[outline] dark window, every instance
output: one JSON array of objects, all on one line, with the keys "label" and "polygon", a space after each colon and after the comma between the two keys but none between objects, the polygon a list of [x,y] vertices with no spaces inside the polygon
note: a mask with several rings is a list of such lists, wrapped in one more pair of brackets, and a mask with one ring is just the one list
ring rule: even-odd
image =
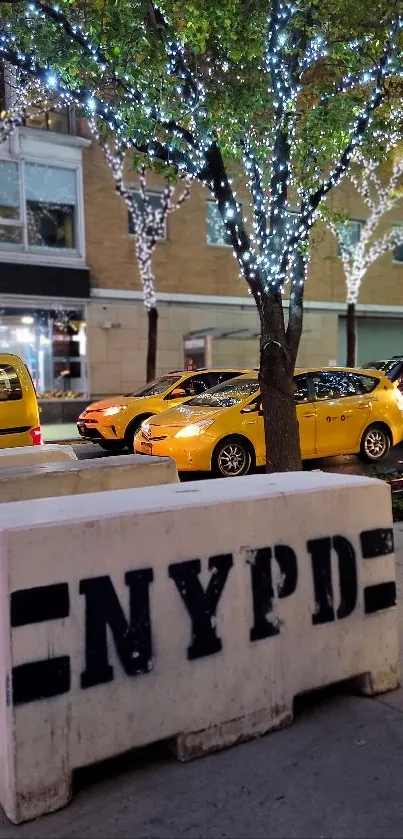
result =
[{"label": "dark window", "polygon": [[302,375],[294,378],[294,394],[295,400],[297,404],[308,402],[309,400],[308,383],[306,375]]},{"label": "dark window", "polygon": [[338,372],[325,372],[321,373],[316,373],[312,375],[312,380],[314,385],[316,400],[332,399],[336,399],[349,396],[353,396],[362,391],[358,389],[357,375]]},{"label": "dark window", "polygon": [[167,389],[179,382],[181,377],[180,375],[174,376],[171,375],[159,378],[153,382],[143,386],[135,392],[126,394],[126,396],[141,397],[151,396],[163,394]]},{"label": "dark window", "polygon": [[[156,236],[156,241],[165,241],[167,238],[166,217],[161,220],[157,215],[158,211],[162,209],[162,193],[155,193],[147,192],[147,200],[149,208],[149,228],[148,232],[151,236],[158,232]],[[133,192],[131,194],[133,200],[142,216],[145,214],[145,204],[139,191]],[[131,236],[135,234],[133,214],[128,210],[128,231]]]},{"label": "dark window", "polygon": [[372,392],[376,387],[379,383],[379,379],[373,377],[361,375],[354,375],[354,379],[357,381],[357,385],[358,391],[364,394]]},{"label": "dark window", "polygon": [[234,378],[232,381],[218,385],[207,392],[191,400],[188,404],[195,406],[199,406],[223,408],[231,407],[242,402],[250,396],[259,391],[259,383],[257,379],[250,380],[238,378]]},{"label": "dark window", "polygon": [[181,383],[180,388],[184,390],[185,394],[187,397],[200,395],[211,387],[210,380],[210,375],[206,373],[202,374],[196,374],[188,379]]},{"label": "dark window", "polygon": [[[337,225],[343,248],[349,255],[353,253],[355,248],[359,242],[361,237],[361,232],[362,222],[357,220],[351,220],[341,224]],[[338,255],[341,256],[341,247],[339,243],[338,250]]]},{"label": "dark window", "polygon": [[22,398],[22,390],[20,381],[16,370],[10,365],[4,365],[0,367],[0,402],[18,400]]},{"label": "dark window", "polygon": [[[403,241],[401,244],[397,245],[393,252],[393,260],[396,262],[403,263]],[[402,230],[401,226],[398,227],[394,229],[399,232],[400,235],[402,231]]]},{"label": "dark window", "polygon": [[220,372],[214,372],[209,374],[210,388],[214,387],[222,383],[224,383],[240,375],[242,371],[234,372],[226,372],[222,371]]},{"label": "dark window", "polygon": [[206,208],[206,230],[207,244],[218,246],[230,246],[231,242],[222,219],[218,206],[214,201],[207,201]]}]

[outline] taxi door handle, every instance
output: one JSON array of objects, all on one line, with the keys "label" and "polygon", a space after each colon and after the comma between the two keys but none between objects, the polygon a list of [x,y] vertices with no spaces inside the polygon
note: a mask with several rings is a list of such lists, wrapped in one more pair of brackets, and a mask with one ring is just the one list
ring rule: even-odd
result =
[{"label": "taxi door handle", "polygon": [[365,403],[367,404],[361,404],[357,406],[357,409],[362,410],[367,410],[371,407],[370,403]]},{"label": "taxi door handle", "polygon": [[302,418],[309,418],[314,417],[316,416],[314,412],[310,412],[312,413],[304,413],[302,416]]}]

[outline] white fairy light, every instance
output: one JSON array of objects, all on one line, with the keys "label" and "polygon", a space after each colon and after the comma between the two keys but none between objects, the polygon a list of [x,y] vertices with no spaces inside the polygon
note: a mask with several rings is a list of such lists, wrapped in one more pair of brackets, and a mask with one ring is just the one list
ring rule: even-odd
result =
[{"label": "white fairy light", "polygon": [[[312,105],[312,114],[319,113],[351,90],[361,88],[366,104],[357,111],[351,125],[345,125],[346,144],[339,149],[331,166],[321,164],[321,144],[325,139],[325,128],[307,142],[299,131],[299,97],[306,74],[332,53],[330,35],[321,31],[318,21],[306,28],[310,33],[301,49],[296,45],[302,29],[301,18],[306,21],[306,4],[299,0],[271,0],[267,24],[266,51],[259,64],[267,81],[267,112],[271,115],[263,132],[256,123],[252,104],[250,117],[235,113],[225,124],[218,115],[212,128],[209,113],[209,86],[225,88],[233,72],[240,83],[244,80],[245,58],[236,64],[227,56],[214,60],[207,54],[200,75],[192,69],[184,45],[170,37],[165,40],[167,90],[160,91],[160,83],[153,83],[146,72],[143,89],[135,84],[129,66],[122,76],[110,63],[108,50],[93,42],[89,34],[63,11],[63,4],[50,8],[38,0],[26,4],[32,50],[5,29],[0,35],[0,55],[30,76],[51,88],[62,100],[76,106],[90,119],[102,120],[117,139],[118,148],[134,149],[192,179],[197,179],[212,192],[241,271],[256,301],[283,293],[286,284],[290,282],[291,316],[300,317],[310,234],[321,204],[328,194],[345,176],[367,132],[374,131],[371,124],[374,113],[382,102],[384,81],[392,76],[403,76],[398,34],[403,22],[398,17],[385,33],[385,47],[378,60],[347,74]],[[90,61],[97,83],[92,89],[80,83],[74,86],[67,82],[69,74],[40,63],[35,48],[35,31],[41,32],[45,23],[53,26]],[[238,156],[241,147],[250,195],[253,229],[250,234],[222,157],[223,142]],[[351,58],[362,57],[362,64],[373,39],[365,35],[343,45]],[[125,190],[121,165],[109,149],[111,165],[118,191]],[[99,94],[112,78],[119,92],[115,101],[106,103]],[[301,175],[295,162],[307,146],[309,150],[307,157],[307,174]],[[298,196],[296,217],[289,202],[290,189]],[[145,279],[147,301],[153,301],[149,280]],[[145,260],[143,241],[137,260]],[[145,128],[132,128],[144,122]],[[153,220],[147,210],[147,223]],[[169,192],[165,202],[170,206]]]},{"label": "white fairy light", "polygon": [[371,265],[381,256],[403,244],[403,226],[397,226],[382,234],[377,234],[379,227],[391,211],[403,201],[403,159],[395,154],[391,175],[385,184],[380,176],[379,163],[358,153],[354,161],[359,167],[358,171],[352,170],[351,180],[360,197],[366,205],[369,213],[360,230],[360,235],[357,242],[353,243],[348,237],[348,223],[336,223],[331,219],[327,222],[338,242],[346,286],[346,304],[357,304],[362,282]]}]

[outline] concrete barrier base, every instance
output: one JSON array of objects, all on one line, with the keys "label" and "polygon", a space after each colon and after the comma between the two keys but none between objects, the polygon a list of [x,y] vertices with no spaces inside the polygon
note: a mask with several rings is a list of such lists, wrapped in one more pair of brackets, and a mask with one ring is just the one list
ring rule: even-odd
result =
[{"label": "concrete barrier base", "polygon": [[181,761],[261,735],[291,722],[296,695],[351,678],[365,694],[395,689],[399,682],[395,566],[390,491],[384,482],[352,476],[317,473],[291,473],[95,493],[84,496],[49,498],[0,505],[0,682],[7,689],[0,691],[0,800],[9,818],[18,824],[66,805],[70,797],[73,770],[137,747],[164,740],[171,742]]},{"label": "concrete barrier base", "polygon": [[13,447],[15,448],[0,449],[0,475],[3,468],[26,466],[32,466],[42,464],[66,461],[77,460],[77,457],[71,445],[45,444],[41,446]]},{"label": "concrete barrier base", "polygon": [[210,727],[202,731],[181,734],[171,743],[171,750],[178,759],[183,762],[197,758],[205,755],[261,736],[289,725],[293,722],[293,701],[288,706],[280,708],[276,706],[268,710],[267,709],[235,719],[220,725]]},{"label": "concrete barrier base", "polygon": [[125,457],[112,457],[79,461],[77,459],[54,463],[45,463],[0,469],[0,503],[63,496],[71,496],[81,494],[166,484],[179,482],[177,469],[174,461],[170,458],[162,458],[139,455],[129,455]]}]

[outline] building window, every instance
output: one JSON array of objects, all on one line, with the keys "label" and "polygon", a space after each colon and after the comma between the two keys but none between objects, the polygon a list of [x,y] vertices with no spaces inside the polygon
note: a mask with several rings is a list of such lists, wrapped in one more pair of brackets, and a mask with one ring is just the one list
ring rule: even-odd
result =
[{"label": "building window", "polygon": [[[22,110],[26,113],[23,124],[33,128],[65,134],[75,134],[75,112],[73,107],[66,106],[61,108],[57,105],[57,98],[47,97],[48,110],[43,111],[43,103],[35,104],[31,102],[27,105],[24,95],[24,75],[14,67],[2,61],[0,67],[0,118],[4,117],[5,113],[11,111],[18,112]],[[51,106],[53,101],[55,107]]]},{"label": "building window", "polygon": [[[394,262],[403,263],[403,242],[394,249],[393,254],[393,258]],[[402,227],[400,226],[394,229],[402,231]]]},{"label": "building window", "polygon": [[[158,192],[147,192],[147,198],[152,211],[153,218],[151,220],[153,228],[154,226],[153,222],[155,218],[155,214],[162,206],[162,193]],[[140,192],[136,191],[132,191],[131,195],[134,200],[137,207],[141,214],[145,214],[145,206]],[[156,237],[156,241],[161,242],[167,240],[167,232],[166,215],[163,224],[161,227],[161,235]],[[132,214],[129,210],[128,215],[128,231],[130,235],[134,235],[134,223]]]},{"label": "building window", "polygon": [[228,236],[217,205],[214,201],[207,201],[206,220],[207,245],[228,247],[231,246]]},{"label": "building window", "polygon": [[[65,309],[61,307],[55,310],[8,308],[0,309],[0,344],[2,352],[15,354],[21,357],[27,365],[35,385],[39,398],[79,398],[86,394],[86,323],[83,309]],[[0,389],[5,387],[1,377],[4,368],[4,364],[0,374]]]},{"label": "building window", "polygon": [[77,185],[77,170],[28,162],[17,162],[6,160],[0,160],[0,249],[47,253],[69,256],[78,256],[77,229],[78,190]]},{"label": "building window", "polygon": [[[350,220],[342,224],[337,225],[337,229],[342,240],[344,249],[349,253],[353,252],[356,246],[360,242],[362,222],[358,220]],[[341,256],[341,249],[339,244],[338,249],[338,255]]]}]

